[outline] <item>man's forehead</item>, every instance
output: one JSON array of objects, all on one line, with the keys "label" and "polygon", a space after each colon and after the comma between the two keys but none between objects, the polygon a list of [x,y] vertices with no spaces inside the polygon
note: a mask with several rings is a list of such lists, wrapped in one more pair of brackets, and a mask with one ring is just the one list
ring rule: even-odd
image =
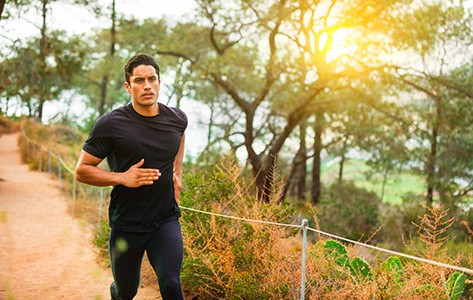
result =
[{"label": "man's forehead", "polygon": [[133,73],[132,76],[135,77],[145,77],[158,76],[154,67],[150,65],[139,65],[133,69]]}]

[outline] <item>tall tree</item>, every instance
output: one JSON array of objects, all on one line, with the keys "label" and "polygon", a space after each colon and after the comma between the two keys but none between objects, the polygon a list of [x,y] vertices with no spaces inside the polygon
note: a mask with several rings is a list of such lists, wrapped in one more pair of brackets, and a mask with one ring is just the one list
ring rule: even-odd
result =
[{"label": "tall tree", "polygon": [[[59,1],[55,0],[25,1],[19,0],[15,0],[7,2],[12,5],[11,9],[17,9],[20,14],[27,11],[32,12],[31,8],[41,16],[41,24],[33,24],[39,28],[39,38],[36,47],[31,48],[38,50],[31,52],[37,54],[30,63],[34,65],[35,71],[40,80],[34,82],[33,90],[36,92],[35,99],[37,100],[35,104],[35,111],[34,115],[41,121],[43,117],[43,108],[46,101],[51,100],[51,96],[58,95],[54,86],[62,85],[53,82],[52,78],[56,77],[53,70],[61,68],[53,64],[56,49],[52,49],[52,44],[56,43],[55,39],[64,37],[64,33],[56,34],[52,29],[48,28],[49,18],[51,15],[51,4]],[[75,5],[88,5],[95,1],[83,0],[74,0],[70,1]],[[66,78],[65,82],[69,81]]]},{"label": "tall tree", "polygon": [[50,32],[48,40],[48,45],[46,54],[47,66],[42,65],[42,60],[39,60],[39,55],[37,46],[40,42],[40,38],[33,38],[27,42],[24,46],[15,48],[13,54],[1,62],[0,72],[2,79],[0,86],[0,95],[12,99],[20,99],[27,109],[30,116],[39,116],[37,114],[41,99],[57,99],[63,91],[74,88],[75,82],[76,74],[80,73],[86,52],[85,48],[80,38],[76,37],[69,38],[64,36],[64,32]]},{"label": "tall tree", "polygon": [[[418,159],[425,165],[422,169],[427,182],[426,193],[426,203],[431,207],[436,194],[441,202],[448,204],[452,198],[446,196],[446,191],[451,189],[453,182],[458,187],[458,179],[462,178],[461,174],[468,174],[472,167],[461,163],[468,159],[462,152],[468,152],[471,146],[471,125],[463,122],[471,112],[466,103],[472,104],[470,95],[465,87],[464,71],[471,67],[472,56],[470,46],[473,36],[471,28],[473,20],[471,13],[466,7],[453,5],[446,2],[440,2],[434,5],[420,9],[416,15],[414,21],[423,25],[416,35],[422,34],[427,37],[423,42],[406,39],[405,43],[414,43],[412,55],[422,62],[397,70],[396,76],[402,83],[406,84],[415,92],[412,97],[418,101],[410,107],[420,120],[417,127],[418,145],[419,152],[424,154]],[[452,145],[459,146],[459,139],[465,142],[460,147],[461,151],[453,151]],[[458,107],[466,108],[463,117],[458,114]],[[468,169],[459,170],[459,166]],[[436,22],[432,22],[432,18],[436,18]]]},{"label": "tall tree", "polygon": [[[116,13],[115,0],[112,0],[111,11],[111,16],[110,39],[110,44],[109,51],[105,59],[107,61],[113,60],[115,54],[116,42],[117,37],[116,36]],[[101,117],[105,112],[105,107],[107,100],[107,91],[109,83],[109,69],[105,69],[101,82],[100,89],[100,99],[98,108],[98,112]]]},{"label": "tall tree", "polygon": [[[343,64],[332,47],[336,39],[336,31],[342,28],[366,28],[362,33],[373,32],[374,24],[381,21],[394,5],[392,1],[381,3],[343,3],[335,2],[326,7],[307,1],[279,1],[271,3],[256,1],[246,1],[242,3],[222,3],[218,1],[198,1],[200,15],[203,20],[200,24],[208,24],[207,34],[208,42],[199,48],[180,52],[182,56],[190,58],[193,70],[199,75],[195,78],[205,78],[222,89],[245,115],[242,124],[244,144],[261,199],[268,200],[273,182],[270,171],[274,168],[277,156],[301,119],[311,113],[312,108],[321,98],[321,92],[337,89],[341,83],[340,78],[349,78],[362,71],[359,64],[355,65],[355,60],[351,61],[353,65],[348,67]],[[317,138],[323,138],[323,126],[317,125]],[[318,120],[323,121],[323,112],[320,113]],[[316,177],[315,185],[321,185]],[[313,197],[313,203],[317,202],[317,197]],[[377,34],[384,33],[382,29]]]}]

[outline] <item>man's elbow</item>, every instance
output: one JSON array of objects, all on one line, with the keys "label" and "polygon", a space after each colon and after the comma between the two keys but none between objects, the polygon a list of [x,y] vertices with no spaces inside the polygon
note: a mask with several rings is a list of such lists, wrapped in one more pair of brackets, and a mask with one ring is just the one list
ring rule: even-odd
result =
[{"label": "man's elbow", "polygon": [[85,183],[84,181],[85,179],[84,173],[82,168],[78,166],[76,169],[74,175],[75,173],[75,179],[80,182]]}]

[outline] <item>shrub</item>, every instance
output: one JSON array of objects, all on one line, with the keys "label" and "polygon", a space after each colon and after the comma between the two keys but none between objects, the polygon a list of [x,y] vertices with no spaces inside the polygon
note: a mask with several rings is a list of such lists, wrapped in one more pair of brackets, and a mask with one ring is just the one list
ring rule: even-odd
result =
[{"label": "shrub", "polygon": [[0,115],[0,136],[5,133],[11,133],[15,131],[16,130],[14,121],[13,121],[10,119],[1,114]]},{"label": "shrub", "polygon": [[110,227],[108,221],[103,219],[100,222],[95,233],[94,239],[94,243],[97,249],[98,249],[99,255],[102,259],[102,261],[104,261],[109,258],[108,257],[108,244],[110,231]]},{"label": "shrub", "polygon": [[[283,227],[232,219],[184,210],[182,220],[185,250],[185,258],[182,276],[183,283],[199,299],[296,299],[300,292],[300,244],[293,239],[297,231]],[[250,185],[241,179],[238,166],[229,158],[225,158],[221,164],[206,174],[198,172],[188,173],[185,178],[181,204],[185,207],[191,207],[220,214],[238,216],[243,218],[284,223],[289,223],[294,213],[293,207],[276,204],[277,194],[269,204],[258,201],[252,196]]]},{"label": "shrub", "polygon": [[379,211],[378,206],[381,205],[381,202],[375,193],[357,187],[352,183],[337,183],[330,186],[322,193],[321,200],[318,206],[318,216],[321,229],[331,233],[343,236],[354,240],[358,240],[364,236],[367,238],[380,226],[379,217]]}]

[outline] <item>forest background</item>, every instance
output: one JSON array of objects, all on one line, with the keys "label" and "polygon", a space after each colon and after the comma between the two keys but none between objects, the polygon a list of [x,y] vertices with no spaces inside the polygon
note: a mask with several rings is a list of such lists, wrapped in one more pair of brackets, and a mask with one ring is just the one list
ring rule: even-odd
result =
[{"label": "forest background", "polygon": [[[0,113],[12,119],[31,117],[47,126],[69,126],[66,134],[57,142],[71,145],[70,161],[73,165],[86,134],[97,117],[130,101],[123,87],[123,63],[135,52],[148,52],[156,57],[162,69],[163,87],[160,102],[181,108],[190,115],[192,130],[188,136],[186,162],[191,175],[185,178],[188,189],[196,192],[186,198],[195,205],[217,205],[189,199],[200,193],[195,180],[200,176],[216,176],[215,166],[223,163],[230,172],[226,176],[233,181],[234,167],[228,160],[229,155],[236,160],[238,178],[249,181],[246,191],[256,205],[291,206],[291,220],[307,216],[324,230],[353,239],[369,239],[371,243],[406,250],[405,238],[414,244],[423,240],[412,222],[419,222],[419,217],[435,208],[446,212],[445,217],[455,221],[448,226],[450,255],[472,254],[473,200],[473,62],[472,1],[357,0],[353,1],[261,1],[255,0],[225,1],[195,0],[189,12],[176,18],[130,16],[118,12],[120,1],[16,1],[0,1],[1,14],[0,26],[28,15],[35,15],[33,23],[38,33],[23,39],[8,31],[1,32]],[[59,3],[90,12],[101,25],[79,34],[50,27],[53,10]],[[228,190],[209,185],[200,188],[214,189],[221,205]],[[45,118],[47,107],[54,107],[55,115]],[[155,8],[143,6],[142,10],[159,9],[159,0]],[[469,264],[467,259],[459,259],[460,264]]]}]

